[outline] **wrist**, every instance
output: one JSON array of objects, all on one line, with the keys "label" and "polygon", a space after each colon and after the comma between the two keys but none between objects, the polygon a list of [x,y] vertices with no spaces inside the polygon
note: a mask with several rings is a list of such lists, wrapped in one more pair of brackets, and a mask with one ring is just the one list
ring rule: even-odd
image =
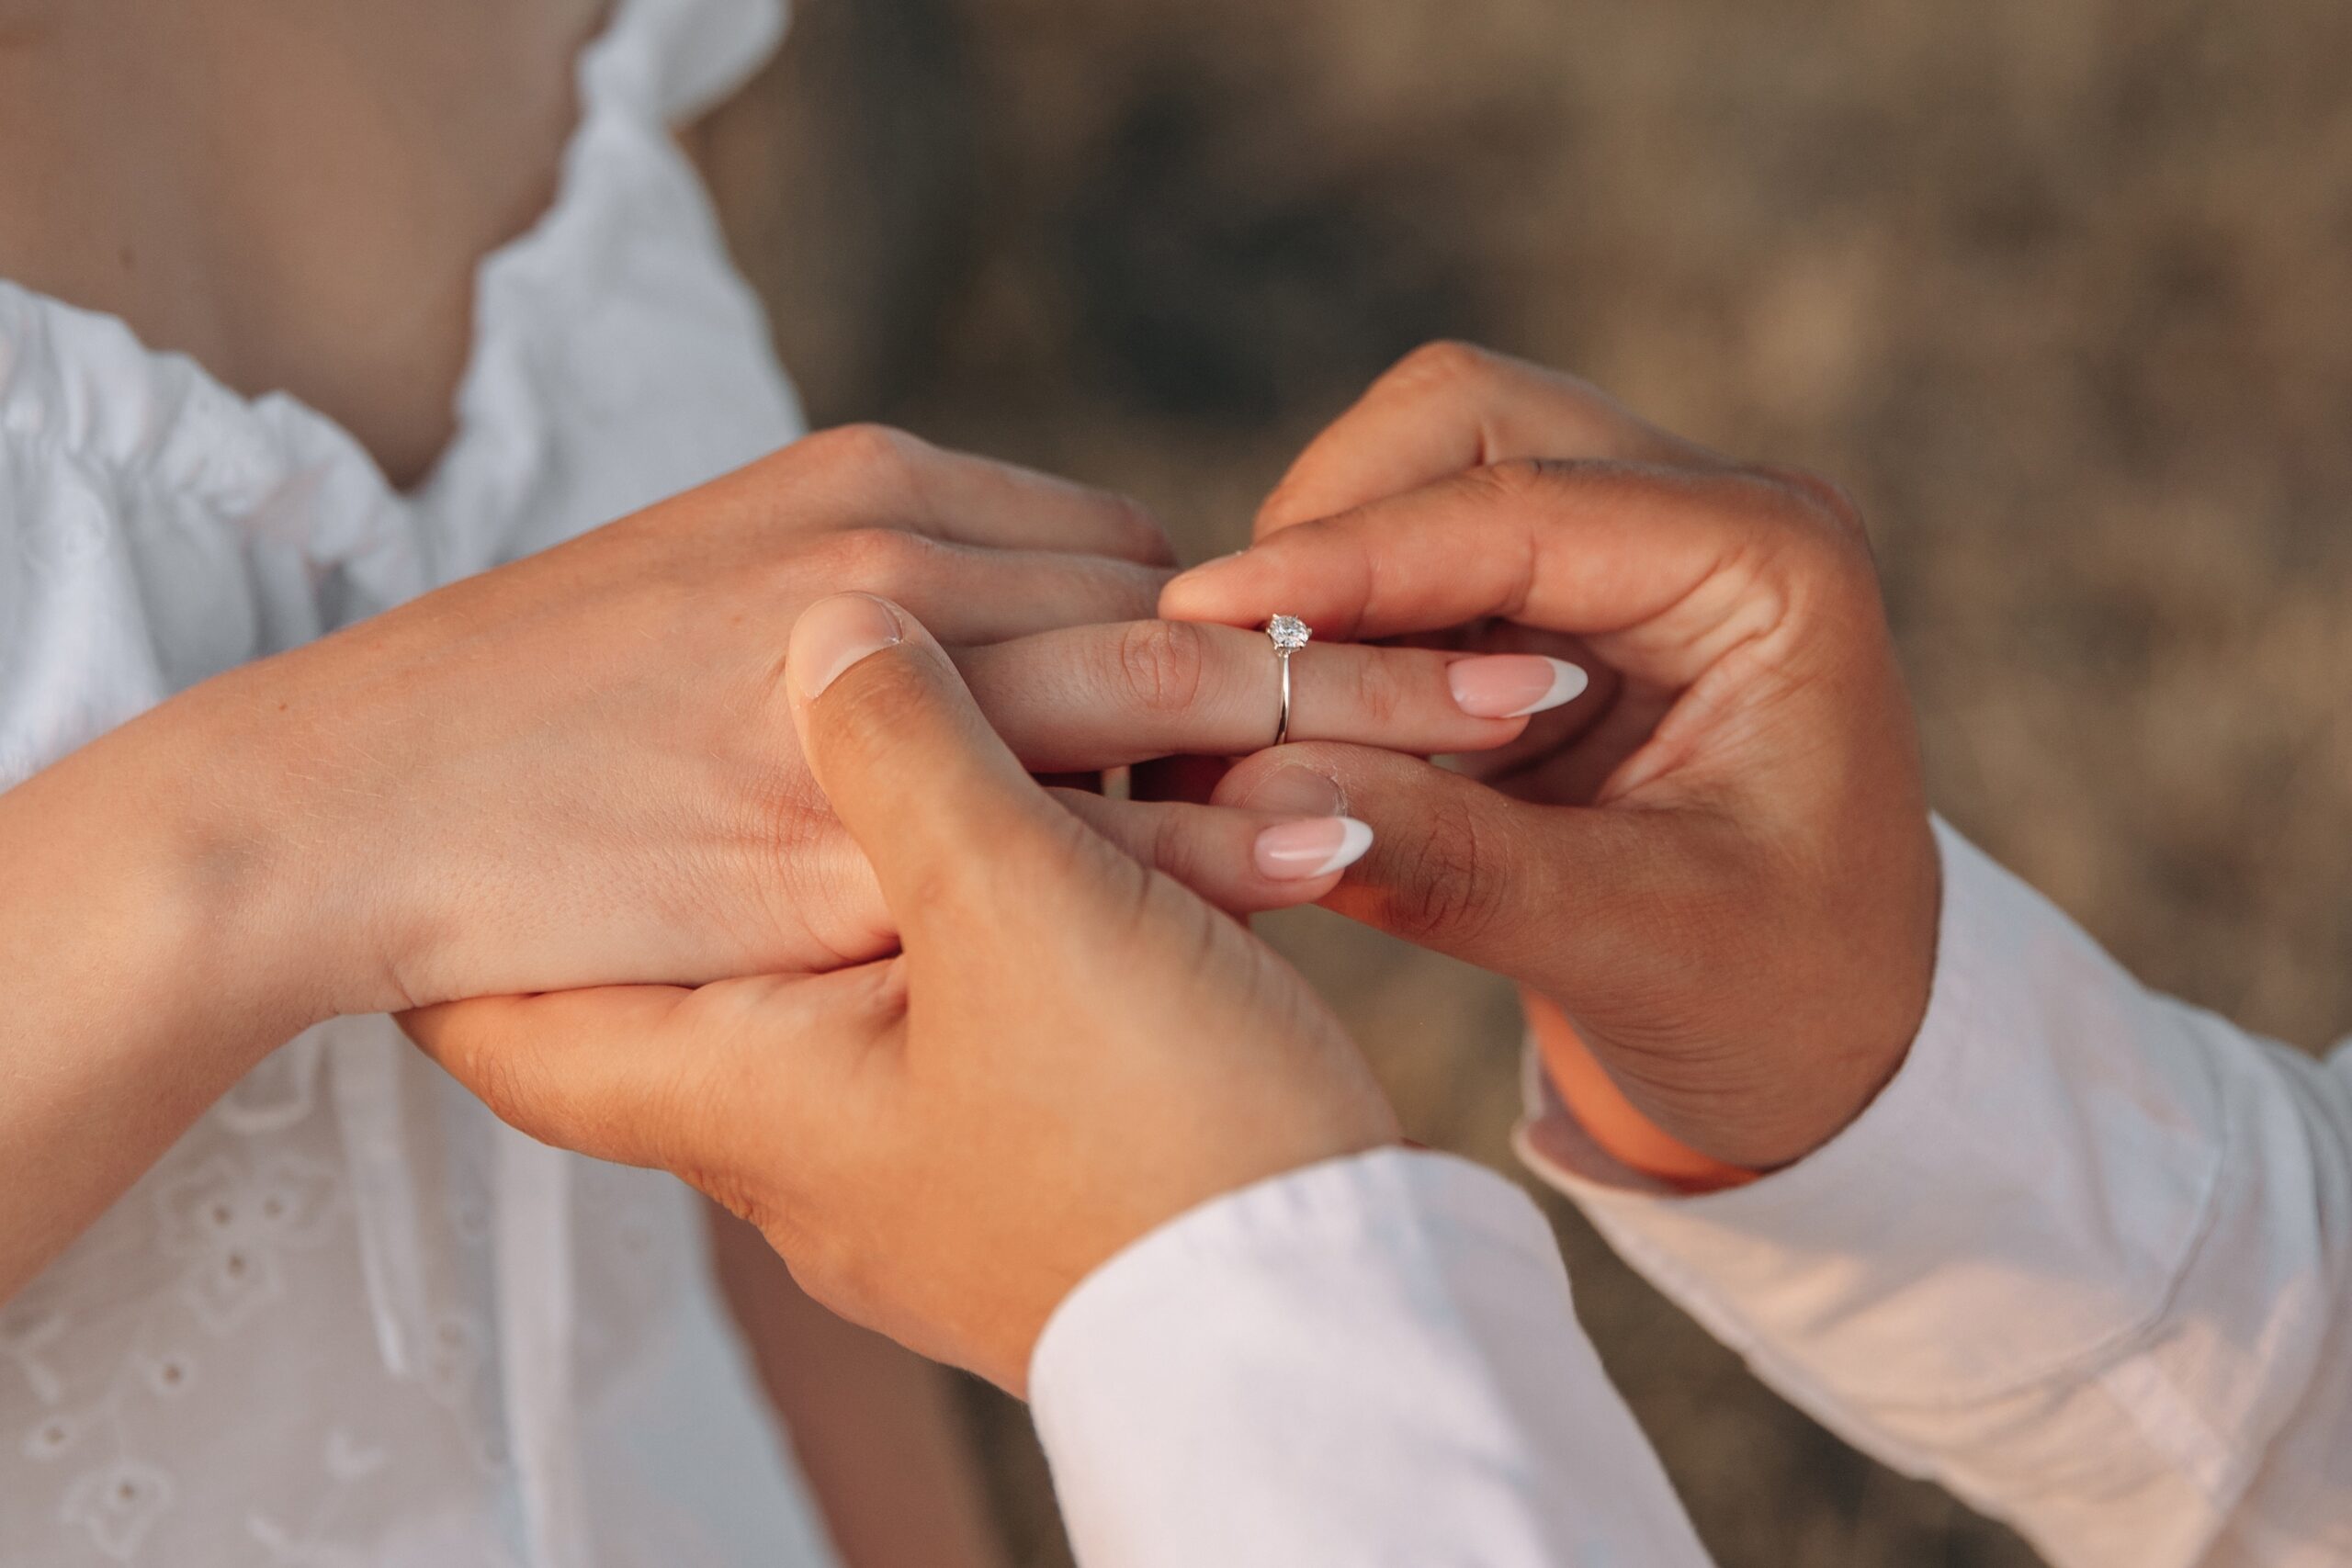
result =
[{"label": "wrist", "polygon": [[316,1002],[292,964],[300,948],[274,949],[260,939],[242,840],[216,825],[202,804],[209,794],[160,740],[170,726],[133,723],[0,795],[0,952],[6,954],[10,1006],[0,1021],[0,1063],[10,1087],[0,1098],[0,1190],[23,1198],[0,1206],[0,1300],[54,1256],[253,1066],[316,1016]]},{"label": "wrist", "polygon": [[54,792],[42,816],[53,841],[42,852],[67,872],[55,885],[71,885],[98,930],[123,932],[122,951],[152,961],[136,983],[144,1008],[246,1066],[312,1023],[348,1010],[370,992],[346,961],[346,926],[327,898],[319,849],[335,837],[320,812],[300,801],[300,775],[232,722],[236,709],[201,686],[139,716],[31,782]]},{"label": "wrist", "polygon": [[1521,991],[1532,1040],[1551,1091],[1592,1145],[1625,1169],[1685,1193],[1698,1194],[1742,1186],[1804,1158],[1849,1126],[1901,1066],[1916,1027],[1905,1032],[1899,1047],[1838,1061],[1817,1055],[1806,1065],[1799,1092],[1777,1096],[1752,1084],[1707,1090],[1648,1089],[1641,1099],[1616,1080],[1555,1004],[1532,990]]},{"label": "wrist", "polygon": [[1628,1169],[1686,1193],[1718,1190],[1756,1180],[1757,1171],[1716,1158],[1679,1139],[1637,1108],[1589,1049],[1561,1009],[1543,994],[1522,987],[1522,1003],[1532,1043],[1553,1092],[1596,1147]]},{"label": "wrist", "polygon": [[16,977],[5,1034],[9,1065],[33,1074],[11,1111],[9,1134],[35,1151],[46,1141],[95,1137],[110,1152],[135,1127],[149,1156],[308,1020],[243,956],[236,917],[209,887],[203,862],[182,853],[174,805],[158,804],[120,774],[120,750],[103,741],[0,796],[0,945]]},{"label": "wrist", "polygon": [[1734,1186],[1803,1160],[1859,1118],[1902,1067],[1928,1010],[1942,917],[1942,867],[1924,811],[1909,840],[1868,858],[1871,865],[1895,868],[1878,874],[1872,914],[1841,933],[1800,931],[1783,940],[1772,964],[1750,964],[1762,985],[1723,987],[1663,1036],[1645,1016],[1634,1021],[1632,1048],[1612,1027],[1599,1028],[1589,1043],[1558,1005],[1531,987],[1521,987],[1531,1034],[1553,1092],[1596,1147],[1637,1174],[1695,1192]]}]

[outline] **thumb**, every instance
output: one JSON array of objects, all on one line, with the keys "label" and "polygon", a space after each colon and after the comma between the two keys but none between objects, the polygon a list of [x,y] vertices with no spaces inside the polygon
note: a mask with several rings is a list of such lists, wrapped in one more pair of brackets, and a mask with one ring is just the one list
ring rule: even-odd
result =
[{"label": "thumb", "polygon": [[920,919],[923,904],[944,877],[1053,833],[1068,833],[1067,821],[985,720],[960,675],[936,641],[904,608],[864,593],[842,593],[818,602],[803,612],[791,635],[786,669],[792,712],[808,762],[836,814],[874,868],[881,891],[902,931]]},{"label": "thumb", "polygon": [[1528,803],[1419,759],[1371,748],[1310,742],[1274,749],[1243,761],[1220,782],[1214,803],[1253,810],[1342,813],[1372,826],[1372,847],[1323,904],[1377,929],[1567,998],[1641,987],[1674,947],[1673,931],[1726,896],[1699,818],[1668,809],[1629,812]]}]

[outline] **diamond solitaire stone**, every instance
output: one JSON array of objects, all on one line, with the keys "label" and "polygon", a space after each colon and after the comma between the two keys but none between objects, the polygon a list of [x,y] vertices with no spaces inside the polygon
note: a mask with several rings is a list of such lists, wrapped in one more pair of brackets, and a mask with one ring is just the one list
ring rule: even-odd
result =
[{"label": "diamond solitaire stone", "polygon": [[1307,644],[1311,637],[1311,629],[1299,618],[1287,615],[1276,615],[1267,623],[1266,631],[1277,649],[1286,653],[1297,650]]}]

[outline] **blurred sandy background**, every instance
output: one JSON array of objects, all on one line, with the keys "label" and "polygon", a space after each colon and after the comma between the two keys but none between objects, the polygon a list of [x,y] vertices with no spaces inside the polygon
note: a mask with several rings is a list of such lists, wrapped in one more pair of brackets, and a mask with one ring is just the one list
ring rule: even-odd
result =
[{"label": "blurred sandy background", "polygon": [[[1945,812],[2075,912],[2147,978],[2306,1046],[2352,1029],[2352,9],[2332,1],[1984,0],[1961,6],[1872,0],[808,0],[785,59],[712,129],[709,151],[730,229],[820,423],[868,417],[1142,495],[1194,557],[1234,547],[1285,457],[1392,357],[1428,336],[1457,333],[1581,371],[1663,422],[1719,446],[1815,467],[1851,487],[1871,515]],[[1874,1468],[1783,1405],[1607,1255],[1572,1213],[1555,1205],[1586,1322],[1726,1568],[2024,1563],[2020,1546],[1935,1492]],[[1514,1102],[1515,1011],[1499,986],[1316,914],[1271,929],[1349,1015],[1422,1138],[1501,1165]],[[976,1390],[1007,1522],[1027,1562],[1068,1561],[1020,1411]]]}]

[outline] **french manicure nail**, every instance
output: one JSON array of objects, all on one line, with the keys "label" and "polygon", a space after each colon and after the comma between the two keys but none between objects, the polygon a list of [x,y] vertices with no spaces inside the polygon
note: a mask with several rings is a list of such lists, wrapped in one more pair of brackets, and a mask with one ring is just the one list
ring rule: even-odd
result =
[{"label": "french manicure nail", "polygon": [[1338,818],[1344,811],[1345,800],[1340,786],[1327,776],[1295,763],[1276,767],[1232,805],[1240,808],[1282,815]]},{"label": "french manicure nail", "polygon": [[864,593],[841,593],[820,601],[806,609],[794,627],[786,660],[805,698],[816,698],[850,667],[876,651],[902,641],[905,636],[895,611],[882,600]]},{"label": "french manicure nail", "polygon": [[1571,701],[1587,688],[1589,680],[1583,669],[1564,660],[1534,655],[1488,655],[1457,660],[1447,667],[1447,678],[1456,705],[1472,716],[1510,719],[1546,711]]},{"label": "french manicure nail", "polygon": [[1254,856],[1259,871],[1270,880],[1285,881],[1312,880],[1341,870],[1362,858],[1373,842],[1373,829],[1362,821],[1340,816],[1281,823],[1261,830],[1255,842]]}]

